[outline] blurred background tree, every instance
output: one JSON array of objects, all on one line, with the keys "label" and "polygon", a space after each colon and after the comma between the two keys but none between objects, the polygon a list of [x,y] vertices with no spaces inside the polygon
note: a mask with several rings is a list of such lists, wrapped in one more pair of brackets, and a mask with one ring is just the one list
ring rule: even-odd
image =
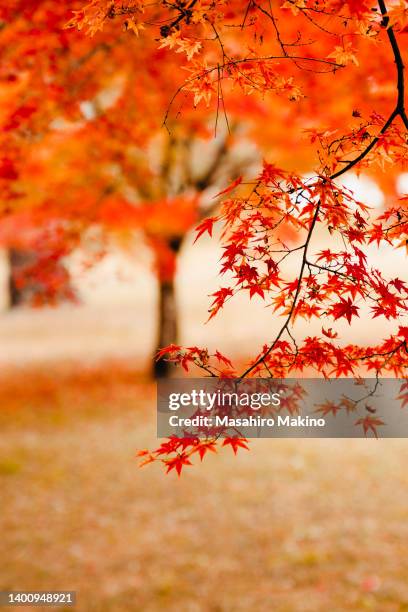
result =
[{"label": "blurred background tree", "polygon": [[[0,71],[1,182],[0,241],[11,252],[10,301],[18,304],[24,294],[37,304],[76,298],[63,260],[76,249],[91,244],[97,261],[104,252],[104,241],[109,234],[125,245],[132,237],[143,235],[153,250],[159,287],[157,346],[177,342],[177,322],[174,283],[177,256],[187,233],[218,204],[213,196],[262,156],[271,156],[277,165],[306,173],[315,167],[319,154],[317,144],[346,124],[370,132],[366,125],[372,112],[386,115],[395,99],[395,78],[392,54],[377,42],[379,25],[364,18],[371,9],[365,2],[344,4],[344,13],[332,2],[309,13],[300,2],[283,3],[276,15],[255,2],[221,3],[212,23],[213,6],[200,6],[213,38],[191,41],[179,32],[185,17],[183,10],[158,3],[152,10],[151,27],[138,17],[141,3],[131,2],[117,9],[115,3],[91,2],[83,15],[83,2],[76,1],[67,6],[48,1],[13,0],[0,8],[0,45],[3,61]],[[400,168],[388,164],[387,172],[379,175],[377,166],[367,166],[363,171],[376,176],[389,199],[395,196],[395,181]],[[90,29],[92,37],[64,28],[74,9],[79,11],[73,22]],[[196,78],[205,61],[212,67],[202,80]],[[167,365],[160,361],[155,367],[157,375],[167,374]],[[235,27],[223,28],[223,41],[216,30],[229,20]],[[252,67],[255,51],[265,59]],[[271,28],[279,35],[264,38]],[[226,63],[226,52],[237,59]],[[360,30],[348,31],[356,22]],[[248,145],[255,142],[257,152]]]}]

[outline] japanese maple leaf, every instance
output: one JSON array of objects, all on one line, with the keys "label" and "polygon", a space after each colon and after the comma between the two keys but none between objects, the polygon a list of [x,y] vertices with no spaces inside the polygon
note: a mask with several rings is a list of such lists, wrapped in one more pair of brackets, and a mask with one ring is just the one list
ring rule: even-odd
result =
[{"label": "japanese maple leaf", "polygon": [[233,291],[229,288],[222,288],[210,295],[215,298],[214,299],[211,306],[209,318],[207,322],[212,319],[223,306],[226,299],[233,295]]},{"label": "japanese maple leaf", "polygon": [[217,350],[216,349],[215,355],[216,359],[221,363],[223,363],[228,366],[232,367],[232,362],[226,357]]},{"label": "japanese maple leaf", "polygon": [[269,163],[264,160],[263,163],[263,168],[262,172],[260,176],[260,181],[266,184],[272,183],[280,178],[285,178],[285,172],[273,164]]},{"label": "japanese maple leaf", "polygon": [[237,455],[238,448],[242,448],[248,450],[249,450],[249,448],[246,444],[247,442],[246,438],[232,437],[227,437],[224,439],[223,446],[225,446],[230,445],[235,455],[236,453]]},{"label": "japanese maple leaf", "polygon": [[214,453],[218,453],[217,452],[216,446],[214,441],[202,441],[204,442],[200,442],[194,450],[194,452],[198,452],[200,456],[201,462],[208,451],[210,451]]},{"label": "japanese maple leaf", "polygon": [[335,416],[337,412],[341,410],[341,406],[334,403],[335,402],[328,401],[323,404],[317,406],[316,412],[320,412],[324,415],[333,414],[333,416]]},{"label": "japanese maple leaf", "polygon": [[160,359],[167,354],[170,354],[175,353],[181,350],[180,346],[175,344],[171,344],[165,347],[164,347],[158,351],[156,356],[156,360]]},{"label": "japanese maple leaf", "polygon": [[356,409],[356,403],[345,396],[343,396],[340,402],[340,406],[345,409],[347,413],[354,412]]},{"label": "japanese maple leaf", "polygon": [[404,408],[407,404],[408,406],[408,382],[404,382],[401,386],[400,391],[400,395],[396,398],[400,400],[401,400],[401,408]]},{"label": "japanese maple leaf", "polygon": [[217,219],[213,217],[206,219],[200,224],[196,227],[197,235],[194,241],[194,243],[206,232],[208,232],[211,238],[212,236],[212,232],[214,223]]},{"label": "japanese maple leaf", "polygon": [[406,292],[406,283],[398,278],[396,278],[389,282],[401,293],[404,289]]},{"label": "japanese maple leaf", "polygon": [[356,421],[355,425],[362,425],[365,434],[366,436],[368,431],[372,431],[376,438],[378,438],[377,427],[385,425],[385,424],[381,419],[368,415],[367,416]]},{"label": "japanese maple leaf", "polygon": [[333,339],[338,337],[338,333],[333,331],[331,327],[327,330],[326,329],[322,327],[322,334],[329,338]]},{"label": "japanese maple leaf", "polygon": [[156,459],[154,455],[152,454],[147,450],[141,450],[136,453],[136,457],[138,458],[142,458],[143,456],[143,460],[140,462],[138,467],[140,468],[146,465],[155,461]]},{"label": "japanese maple leaf", "polygon": [[158,455],[167,455],[176,451],[179,447],[183,439],[176,436],[171,436],[167,441],[162,442],[160,446],[155,452]]},{"label": "japanese maple leaf", "polygon": [[174,469],[175,469],[179,477],[184,466],[188,465],[192,465],[192,464],[185,452],[179,454],[175,457],[171,459],[168,459],[164,461],[167,467],[167,473]]},{"label": "japanese maple leaf", "polygon": [[249,287],[249,294],[251,299],[255,294],[256,294],[260,295],[263,299],[264,297],[264,292],[262,288],[258,285],[253,285]]},{"label": "japanese maple leaf", "polygon": [[401,336],[408,342],[408,327],[406,326],[400,326],[398,331],[398,335]]},{"label": "japanese maple leaf", "polygon": [[335,46],[335,50],[330,54],[326,57],[335,59],[337,64],[344,66],[350,63],[353,63],[358,66],[359,63],[356,57],[352,48],[352,44],[349,42],[342,46]]},{"label": "japanese maple leaf", "polygon": [[220,192],[215,195],[214,198],[216,198],[222,195],[224,195],[230,192],[236,188],[242,181],[242,176],[240,176],[232,182],[229,186]]},{"label": "japanese maple leaf", "polygon": [[332,315],[335,320],[344,317],[348,320],[349,324],[351,324],[351,318],[354,316],[359,316],[358,313],[359,308],[353,304],[351,298],[344,299],[340,297],[340,301],[332,306],[332,307],[328,312],[328,314]]}]

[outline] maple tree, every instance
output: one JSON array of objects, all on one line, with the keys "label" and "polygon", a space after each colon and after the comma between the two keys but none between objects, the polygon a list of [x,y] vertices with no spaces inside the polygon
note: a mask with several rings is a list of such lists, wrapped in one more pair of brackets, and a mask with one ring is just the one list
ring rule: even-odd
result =
[{"label": "maple tree", "polygon": [[[127,166],[126,183],[138,180],[141,156],[133,156],[125,142],[144,148],[163,120],[171,139],[189,141],[194,133],[209,135],[209,125],[231,124],[230,116],[266,112],[251,128],[252,137],[262,145],[267,160],[257,178],[236,179],[222,191],[225,199],[219,214],[198,224],[198,235],[212,232],[214,222],[222,225],[222,287],[214,294],[210,318],[240,291],[271,306],[282,322],[275,337],[269,340],[241,373],[227,356],[198,347],[163,346],[158,355],[189,370],[190,366],[216,377],[283,376],[304,372],[321,376],[386,375],[405,377],[408,360],[408,286],[403,277],[387,278],[369,262],[368,247],[406,249],[408,242],[408,197],[396,194],[396,177],[406,168],[408,120],[405,103],[405,73],[403,55],[408,28],[408,8],[405,0],[348,0],[224,1],[197,0],[147,3],[142,0],[95,0],[71,3],[75,13],[64,30],[65,8],[48,3],[10,2],[0,15],[5,24],[0,41],[9,55],[3,90],[9,93],[2,143],[5,152],[0,172],[8,215],[32,228],[32,219],[60,237],[66,251],[75,247],[91,224],[128,229],[140,225],[140,209],[125,194],[123,175],[116,167]],[[38,181],[38,144],[31,135],[50,131],[51,124],[63,119],[81,125],[71,138],[64,131],[48,135],[44,156],[63,145],[66,160],[59,180],[50,181],[47,200],[32,196],[32,185]],[[354,324],[358,318],[382,318],[396,324],[387,339],[375,339],[369,347],[342,341],[335,322]],[[154,452],[142,452],[148,462],[160,457],[170,470],[180,471],[193,453],[214,449],[213,441],[171,439]],[[386,208],[379,214],[361,202],[341,181],[350,171],[375,176],[386,197]],[[23,25],[30,36],[38,35],[29,18],[39,11],[44,37],[41,60],[47,64],[43,71],[33,68],[33,43],[17,51],[9,43]],[[319,335],[300,337],[295,323],[300,319],[324,321]],[[158,264],[173,267],[172,247],[155,236],[153,242],[165,254]],[[114,77],[119,79],[125,69],[130,74],[115,101]],[[24,185],[23,176],[31,188],[29,197],[19,197],[14,185]],[[157,211],[169,210],[168,194],[157,200]],[[292,278],[285,266],[294,260],[298,272]],[[175,208],[176,214],[165,221],[177,223],[185,215]],[[85,122],[82,105],[93,101]],[[365,430],[372,428],[374,417],[361,423]],[[77,151],[78,132],[87,145]],[[102,87],[112,86],[110,95],[101,96]],[[154,218],[154,207],[148,207],[148,219]],[[103,171],[106,160],[116,168]],[[194,212],[187,225],[199,220]],[[62,202],[54,195],[64,193]],[[27,96],[21,105],[21,91]],[[8,68],[14,66],[18,77]]]},{"label": "maple tree", "polygon": [[[65,8],[47,0],[42,2],[16,2],[2,8],[0,43],[6,59],[1,87],[3,106],[3,172],[0,176],[4,208],[0,223],[0,242],[9,249],[11,273],[10,284],[12,303],[27,293],[35,304],[55,303],[62,299],[76,299],[64,260],[76,247],[89,247],[95,261],[105,253],[105,240],[112,235],[127,249],[136,232],[141,232],[152,250],[159,287],[159,318],[157,347],[177,341],[177,313],[174,284],[177,258],[187,233],[218,204],[218,199],[213,197],[217,185],[238,175],[248,162],[248,156],[235,151],[241,138],[243,117],[251,112],[260,113],[252,103],[234,113],[229,130],[219,130],[214,143],[211,113],[183,113],[182,121],[176,117],[168,120],[169,135],[162,128],[163,118],[174,87],[174,74],[179,62],[171,50],[159,48],[155,40],[147,40],[142,46],[136,36],[117,35],[116,28],[100,33],[97,40],[65,29],[73,10],[80,2]],[[155,362],[155,375],[165,375],[169,368],[168,361]],[[141,64],[148,67],[134,83]]]}]

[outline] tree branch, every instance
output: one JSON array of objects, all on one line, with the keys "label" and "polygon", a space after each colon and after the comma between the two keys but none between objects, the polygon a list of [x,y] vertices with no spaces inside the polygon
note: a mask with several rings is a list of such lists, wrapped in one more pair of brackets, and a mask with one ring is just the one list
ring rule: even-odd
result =
[{"label": "tree branch", "polygon": [[[329,177],[332,180],[339,177],[347,172],[365,158],[378,142],[383,134],[387,131],[397,116],[400,116],[405,126],[408,130],[408,117],[405,108],[405,78],[403,61],[399,45],[392,26],[389,26],[389,18],[387,9],[384,0],[378,0],[378,2],[383,19],[382,23],[383,27],[387,28],[387,35],[392,49],[397,70],[397,98],[396,105],[387,120],[378,134],[362,152],[353,160],[348,162],[346,166]],[[260,357],[249,367],[244,372],[240,377],[240,380],[249,374],[262,363],[265,363],[265,359],[273,350],[280,339],[284,332],[289,330],[289,325],[295,310],[301,289],[301,283],[307,262],[307,253],[311,238],[317,221],[321,204],[320,200],[316,207],[314,214],[303,249],[304,249],[299,275],[298,283],[291,307],[284,323],[280,329],[275,339],[264,354]]]},{"label": "tree branch", "polygon": [[259,358],[249,367],[245,371],[240,377],[240,380],[245,377],[267,358],[266,357],[270,354],[285,331],[287,330],[295,310],[301,289],[301,282],[303,278],[304,271],[307,264],[307,254],[309,245],[317,222],[321,204],[320,200],[316,206],[309,230],[303,248],[303,255],[299,275],[298,283],[291,307],[286,319],[274,341],[265,353]]}]

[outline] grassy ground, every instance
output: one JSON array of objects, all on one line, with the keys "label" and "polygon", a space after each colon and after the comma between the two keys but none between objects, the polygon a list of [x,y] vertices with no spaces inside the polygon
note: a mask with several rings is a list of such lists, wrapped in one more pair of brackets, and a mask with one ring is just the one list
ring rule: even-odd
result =
[{"label": "grassy ground", "polygon": [[235,456],[228,450],[186,470],[184,477],[165,476],[159,465],[138,469],[134,457],[137,448],[155,445],[154,389],[151,384],[137,381],[136,373],[112,364],[101,370],[24,371],[5,376],[0,385],[0,483],[2,496],[1,519],[0,589],[77,590],[77,610],[92,611],[274,611],[338,611],[349,610],[408,611],[408,558],[406,551],[408,536],[408,444],[403,440],[336,440],[262,440],[252,444],[252,450]]}]

